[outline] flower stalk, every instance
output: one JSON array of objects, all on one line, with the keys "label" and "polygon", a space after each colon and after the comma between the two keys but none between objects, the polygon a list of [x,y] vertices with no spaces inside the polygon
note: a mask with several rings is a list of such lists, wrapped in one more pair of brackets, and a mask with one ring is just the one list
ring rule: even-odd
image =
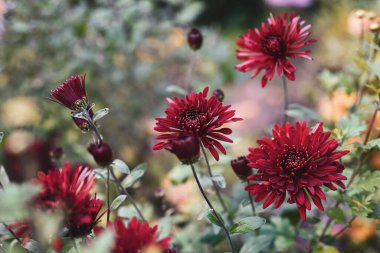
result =
[{"label": "flower stalk", "polygon": [[285,75],[282,75],[283,86],[284,96],[284,104],[283,119],[283,123],[286,123],[288,119],[287,113],[289,101],[288,100],[288,88],[287,79]]},{"label": "flower stalk", "polygon": [[233,246],[232,240],[230,236],[229,232],[222,221],[217,213],[214,208],[207,196],[203,189],[196,172],[194,167],[192,164],[190,165],[195,179],[197,183],[199,189],[204,198],[208,205],[211,210],[218,221],[219,224],[224,231],[228,239],[232,253],[235,253],[234,244]]}]

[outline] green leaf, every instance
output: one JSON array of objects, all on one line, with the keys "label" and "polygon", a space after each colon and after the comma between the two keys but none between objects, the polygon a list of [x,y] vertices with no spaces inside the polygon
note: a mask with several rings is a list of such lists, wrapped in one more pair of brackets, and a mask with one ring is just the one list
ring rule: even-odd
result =
[{"label": "green leaf", "polygon": [[360,120],[356,115],[351,115],[348,117],[342,118],[339,122],[339,127],[341,131],[344,140],[346,140],[351,137],[354,137],[359,135],[364,131],[366,130],[366,126],[365,122]]},{"label": "green leaf", "polygon": [[312,120],[316,120],[319,119],[319,115],[316,112],[309,108],[299,104],[290,104],[287,110],[286,111],[286,115],[287,115],[294,118],[308,118]]},{"label": "green leaf", "polygon": [[119,196],[115,198],[110,206],[110,210],[113,211],[114,211],[124,202],[127,197],[127,195],[119,195]]},{"label": "green leaf", "polygon": [[368,142],[367,144],[362,146],[363,149],[368,150],[372,149],[373,148],[378,148],[379,150],[380,146],[380,138],[376,139],[374,139]]},{"label": "green leaf", "polygon": [[95,178],[100,179],[104,179],[102,180],[107,181],[107,169],[101,168],[95,168],[97,169],[93,169],[94,175],[95,173]]},{"label": "green leaf", "polygon": [[211,176],[211,180],[216,183],[216,184],[219,188],[224,189],[226,187],[226,183],[225,178],[221,175],[216,175],[212,177]]},{"label": "green leaf", "polygon": [[339,250],[336,248],[332,246],[327,245],[320,243],[313,249],[312,253],[339,253]]},{"label": "green leaf", "polygon": [[306,222],[312,224],[316,224],[320,222],[322,220],[320,218],[314,217],[307,217],[306,220]]},{"label": "green leaf", "polygon": [[364,173],[362,173],[360,177],[356,180],[354,182],[351,186],[351,188],[349,191],[350,194],[353,195],[361,193],[372,193],[376,191],[380,186],[380,171],[367,171]]},{"label": "green leaf", "polygon": [[10,181],[8,176],[6,172],[4,167],[2,166],[0,166],[0,183],[2,186],[3,187],[7,187],[5,186],[9,185]]},{"label": "green leaf", "polygon": [[0,132],[0,144],[2,142],[4,135],[4,133],[2,132]]},{"label": "green leaf", "polygon": [[[219,213],[216,212],[217,216],[216,217],[214,212],[209,212],[211,213],[208,213],[207,217],[210,222],[215,225],[221,227],[223,227],[225,223],[224,222],[223,218],[222,217]],[[218,219],[217,217],[219,217],[219,221]],[[221,224],[220,222],[221,220]]]},{"label": "green leaf", "polygon": [[373,212],[373,200],[375,195],[372,193],[373,194],[364,195],[366,194],[361,195],[357,195],[350,197],[348,201],[353,213],[358,216],[362,217],[366,217],[371,213]]},{"label": "green leaf", "polygon": [[105,116],[109,113],[109,108],[104,108],[100,110],[95,113],[93,117],[93,121],[96,122]]},{"label": "green leaf", "polygon": [[125,164],[122,160],[118,159],[116,159],[111,163],[111,167],[116,169],[125,174],[130,174],[130,170],[127,164]]},{"label": "green leaf", "polygon": [[28,215],[27,203],[40,191],[40,187],[34,184],[26,183],[21,185],[15,184],[8,184],[0,193],[0,198],[1,202],[0,209],[0,220],[4,222],[13,222],[17,220],[21,220],[27,217]]},{"label": "green leaf", "polygon": [[[240,253],[258,253],[262,251],[263,251],[269,247],[273,239],[274,238],[270,235],[259,235],[261,236],[253,237],[252,239],[252,237],[244,244],[239,252]],[[266,251],[264,252],[268,252],[270,251]]]},{"label": "green leaf", "polygon": [[135,167],[132,171],[122,182],[122,186],[125,188],[128,188],[134,185],[144,174],[147,168],[147,164],[146,163],[138,165],[136,168]]},{"label": "green leaf", "polygon": [[179,86],[175,85],[168,85],[170,86],[166,86],[165,91],[168,93],[176,93],[182,95],[186,95],[186,90],[183,88]]},{"label": "green leaf", "polygon": [[368,218],[376,219],[380,219],[380,204],[376,204],[374,207],[372,212],[368,214]]},{"label": "green leaf", "polygon": [[347,221],[344,213],[342,209],[338,208],[329,208],[326,213],[329,218],[330,218],[338,224],[345,224]]},{"label": "green leaf", "polygon": [[230,231],[233,234],[243,234],[251,232],[255,230],[265,224],[266,220],[260,217],[256,216],[251,216],[253,217],[247,217],[240,220],[236,223],[231,226]]}]

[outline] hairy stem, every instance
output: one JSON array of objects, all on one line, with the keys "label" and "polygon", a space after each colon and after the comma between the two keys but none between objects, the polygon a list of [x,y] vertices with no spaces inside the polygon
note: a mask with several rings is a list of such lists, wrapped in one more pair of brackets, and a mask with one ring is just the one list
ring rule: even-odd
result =
[{"label": "hairy stem", "polygon": [[198,178],[197,174],[193,165],[191,163],[191,167],[193,174],[198,186],[200,191],[208,205],[211,210],[218,221],[219,224],[222,228],[226,234],[227,237],[232,251],[232,253],[235,253],[235,250],[230,236],[229,232],[222,221],[212,205],[204,191],[200,182]]}]

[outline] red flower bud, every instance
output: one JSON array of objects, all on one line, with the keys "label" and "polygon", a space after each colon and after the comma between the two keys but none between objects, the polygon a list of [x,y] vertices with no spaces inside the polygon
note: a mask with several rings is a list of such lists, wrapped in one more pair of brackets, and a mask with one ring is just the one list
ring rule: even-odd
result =
[{"label": "red flower bud", "polygon": [[[74,116],[76,112],[72,112],[71,115],[74,122],[82,131],[86,131],[86,132],[90,131],[91,128],[89,122],[86,120],[82,118],[79,118]],[[92,108],[91,109],[88,105],[87,109],[89,116],[92,118],[94,114]]]},{"label": "red flower bud", "polygon": [[242,156],[236,159],[231,161],[231,166],[235,173],[239,178],[243,180],[247,180],[247,177],[252,174],[252,167],[251,169],[248,165],[249,162],[246,157]]},{"label": "red flower bud", "polygon": [[104,167],[109,165],[112,163],[113,159],[113,153],[111,148],[107,143],[103,142],[99,144],[92,143],[89,145],[87,149],[89,152],[93,157],[97,164]]},{"label": "red flower bud", "polygon": [[200,143],[197,137],[196,137],[192,135],[180,135],[175,139],[171,139],[166,149],[175,154],[180,161],[184,164],[192,164],[198,160],[199,159],[200,151]]},{"label": "red flower bud", "polygon": [[224,102],[223,101],[225,97],[224,93],[222,89],[216,89],[213,93],[213,94],[220,102]]},{"label": "red flower bud", "polygon": [[201,48],[203,40],[203,37],[201,33],[198,29],[194,28],[192,28],[188,34],[187,37],[188,43],[191,48],[195,51]]}]

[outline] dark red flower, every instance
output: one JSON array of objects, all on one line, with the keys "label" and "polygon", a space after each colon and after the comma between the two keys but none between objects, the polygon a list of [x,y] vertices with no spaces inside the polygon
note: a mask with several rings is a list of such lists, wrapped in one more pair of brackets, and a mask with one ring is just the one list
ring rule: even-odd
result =
[{"label": "dark red flower", "polygon": [[95,183],[94,178],[94,173],[87,167],[78,166],[71,172],[69,163],[65,163],[61,172],[59,169],[51,170],[46,174],[41,172],[38,174],[38,178],[34,182],[41,186],[42,190],[36,200],[37,207],[38,207],[44,210],[63,210],[66,215],[65,225],[68,229],[71,236],[78,237],[88,235],[92,229],[98,222],[101,215],[97,218],[100,210],[104,202],[96,198],[96,195],[92,197],[90,192]]},{"label": "dark red flower", "polygon": [[341,151],[335,151],[340,144],[334,139],[329,139],[331,132],[323,132],[322,123],[318,123],[310,132],[305,122],[301,123],[297,122],[294,128],[289,122],[281,126],[275,125],[272,131],[273,135],[272,139],[265,136],[261,140],[257,140],[258,148],[250,148],[249,153],[247,157],[250,162],[248,165],[257,170],[257,174],[248,177],[249,180],[259,181],[245,187],[250,194],[256,196],[254,200],[257,202],[264,200],[263,209],[274,203],[275,208],[279,208],[287,197],[288,203],[296,203],[302,219],[305,220],[306,216],[306,209],[311,210],[311,200],[319,210],[324,210],[322,200],[326,199],[325,195],[322,189],[323,185],[335,191],[337,187],[346,188],[342,181],[347,179],[342,173],[344,166],[338,159],[350,151],[345,150]]},{"label": "dark red flower", "polygon": [[232,117],[236,114],[234,110],[229,110],[230,105],[223,106],[223,104],[214,96],[208,99],[207,96],[209,89],[207,86],[203,91],[197,94],[194,92],[182,99],[175,97],[173,100],[168,98],[168,102],[171,107],[168,107],[165,112],[167,117],[163,118],[156,118],[156,127],[153,129],[163,134],[161,134],[155,138],[158,140],[164,140],[154,145],[153,150],[159,150],[163,148],[170,148],[171,140],[175,140],[181,135],[192,135],[198,138],[203,145],[209,150],[216,160],[219,160],[219,155],[215,147],[225,155],[226,151],[219,141],[231,142],[232,144],[233,141],[225,136],[231,134],[232,130],[229,128],[221,128],[225,123],[238,121],[243,119]]},{"label": "dark red flower", "polygon": [[151,247],[157,249],[164,251],[165,249],[169,248],[171,238],[167,237],[160,240],[158,238],[159,236],[157,232],[158,226],[150,227],[147,222],[142,222],[138,221],[136,217],[133,217],[126,228],[123,221],[121,218],[118,218],[114,225],[116,236],[112,252],[115,253],[140,253],[147,249]]},{"label": "dark red flower", "polygon": [[175,154],[180,161],[184,164],[192,164],[198,160],[200,155],[200,144],[198,138],[192,135],[181,135],[176,139],[170,139],[169,141],[169,145],[166,146],[166,149]]},{"label": "dark red flower", "polygon": [[82,111],[87,108],[88,104],[87,96],[85,86],[85,74],[80,76],[76,75],[71,77],[61,84],[55,89],[51,91],[51,96],[53,101],[57,102],[66,107],[74,111]]},{"label": "dark red flower", "polygon": [[108,143],[107,143],[103,141],[102,142],[98,144],[92,143],[89,145],[87,149],[89,152],[91,154],[98,165],[105,167],[111,164],[113,160],[113,152],[111,148]]},{"label": "dark red flower", "polygon": [[247,177],[252,174],[252,168],[248,166],[249,161],[248,160],[246,157],[242,156],[240,157],[238,157],[238,158],[231,161],[231,166],[235,173],[239,178],[243,180],[247,180]]},{"label": "dark red flower", "polygon": [[266,86],[268,80],[272,79],[276,70],[279,77],[283,74],[290,80],[295,80],[295,74],[296,68],[289,60],[289,58],[301,57],[311,60],[313,59],[309,56],[310,50],[306,50],[298,51],[303,47],[317,41],[309,39],[311,25],[305,25],[306,21],[302,20],[292,12],[288,18],[287,12],[282,17],[280,14],[276,17],[270,16],[267,20],[267,24],[261,23],[261,30],[255,28],[254,30],[250,29],[247,33],[241,36],[235,43],[242,48],[236,51],[237,58],[245,61],[235,66],[238,71],[245,72],[255,70],[251,77],[254,78],[262,70],[266,71],[261,81],[262,87]]}]

